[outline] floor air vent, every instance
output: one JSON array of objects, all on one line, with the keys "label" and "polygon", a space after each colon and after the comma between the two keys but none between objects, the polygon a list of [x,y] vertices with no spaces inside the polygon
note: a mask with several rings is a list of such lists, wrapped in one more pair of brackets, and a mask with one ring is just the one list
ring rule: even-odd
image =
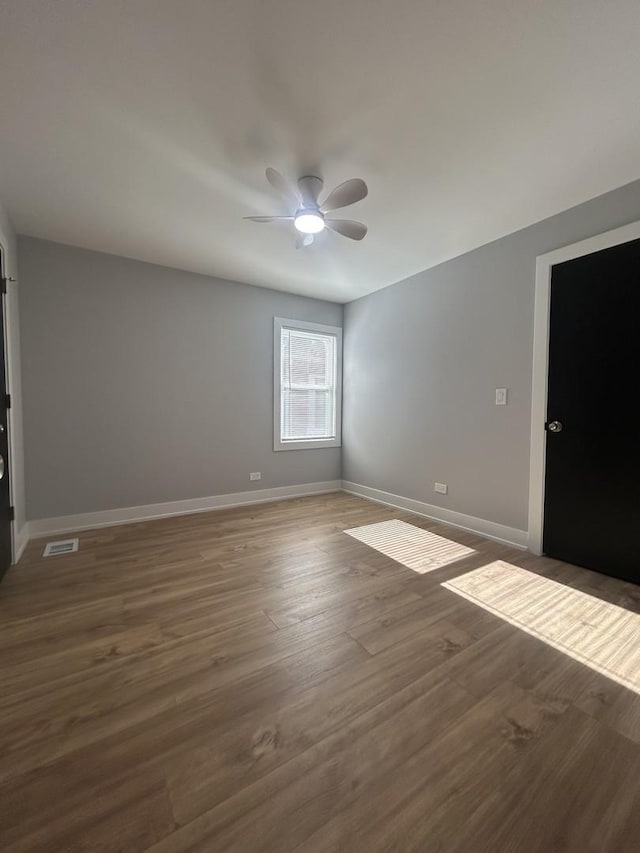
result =
[{"label": "floor air vent", "polygon": [[46,557],[71,553],[78,551],[79,539],[68,539],[70,540],[59,541],[47,543],[44,550],[43,556]]}]

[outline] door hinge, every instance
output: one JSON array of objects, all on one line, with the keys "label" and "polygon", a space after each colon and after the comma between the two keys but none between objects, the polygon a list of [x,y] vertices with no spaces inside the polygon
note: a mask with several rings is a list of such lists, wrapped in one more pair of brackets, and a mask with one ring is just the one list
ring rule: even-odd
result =
[{"label": "door hinge", "polygon": [[10,505],[9,510],[9,521],[15,521],[15,507]]},{"label": "door hinge", "polygon": [[7,409],[11,409],[12,405],[11,395],[9,394],[5,394],[5,408]]},{"label": "door hinge", "polygon": [[2,294],[6,294],[7,292],[7,279],[3,277],[0,280],[0,290]]}]

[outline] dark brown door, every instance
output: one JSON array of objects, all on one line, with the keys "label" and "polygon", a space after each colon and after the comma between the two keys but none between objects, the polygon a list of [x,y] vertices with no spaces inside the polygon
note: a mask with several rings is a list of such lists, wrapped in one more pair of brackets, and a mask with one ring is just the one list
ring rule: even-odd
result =
[{"label": "dark brown door", "polygon": [[11,538],[12,530],[9,473],[8,416],[8,404],[6,376],[5,339],[5,315],[6,285],[4,277],[4,259],[0,248],[0,277],[3,292],[0,301],[0,450],[0,579],[11,564],[12,556]]},{"label": "dark brown door", "polygon": [[544,551],[550,556],[640,583],[640,323],[640,240],[636,240],[557,265],[552,268],[545,483]]}]

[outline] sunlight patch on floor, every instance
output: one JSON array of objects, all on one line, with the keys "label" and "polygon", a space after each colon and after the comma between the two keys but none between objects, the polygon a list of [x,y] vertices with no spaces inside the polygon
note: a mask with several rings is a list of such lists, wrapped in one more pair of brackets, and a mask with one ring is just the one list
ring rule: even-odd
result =
[{"label": "sunlight patch on floor", "polygon": [[640,615],[575,589],[502,561],[497,561],[445,582],[441,585],[604,675],[640,694]]},{"label": "sunlight patch on floor", "polygon": [[345,530],[344,532],[409,568],[421,574],[438,569],[476,553],[473,549],[397,519],[387,521]]}]

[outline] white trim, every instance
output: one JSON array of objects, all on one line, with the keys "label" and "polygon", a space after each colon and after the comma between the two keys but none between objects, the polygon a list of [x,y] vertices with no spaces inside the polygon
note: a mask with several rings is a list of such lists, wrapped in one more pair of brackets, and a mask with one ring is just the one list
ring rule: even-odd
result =
[{"label": "white trim", "polygon": [[341,480],[328,481],[273,488],[141,506],[41,519],[29,522],[29,533],[32,538],[38,538],[50,535],[111,526],[181,515],[197,513],[248,505],[340,491],[341,487]]},{"label": "white trim", "polygon": [[[275,452],[336,447],[341,447],[342,411],[342,327],[340,327],[278,317],[274,317],[273,360],[273,448]],[[282,441],[280,424],[281,404],[280,396],[281,392],[281,332],[283,328],[311,332],[318,332],[336,337],[336,376],[335,399],[336,410],[335,417],[336,434],[333,438],[298,441]]]},{"label": "white trim", "polygon": [[376,502],[397,508],[477,534],[489,539],[523,550],[527,550],[528,540],[528,532],[440,507],[373,488],[342,480],[342,490],[348,493],[367,498]]},{"label": "white trim", "polygon": [[27,521],[18,532],[14,532],[15,539],[14,544],[14,549],[15,553],[14,560],[14,565],[18,563],[29,541],[30,535],[29,524]]},{"label": "white trim", "polygon": [[546,434],[544,428],[546,419],[548,366],[550,299],[551,270],[554,265],[640,238],[640,222],[636,222],[575,243],[536,257],[536,267],[532,391],[530,454],[529,507],[528,527],[529,531],[529,547],[533,554],[543,554],[544,491]]},{"label": "white trim", "polygon": [[258,490],[208,497],[35,520],[25,523],[19,534],[18,560],[30,538],[40,538],[55,534],[61,534],[181,515],[191,514],[341,491],[359,496],[447,524],[523,550],[527,548],[527,532],[376,489],[345,481],[333,480],[328,481]]}]

